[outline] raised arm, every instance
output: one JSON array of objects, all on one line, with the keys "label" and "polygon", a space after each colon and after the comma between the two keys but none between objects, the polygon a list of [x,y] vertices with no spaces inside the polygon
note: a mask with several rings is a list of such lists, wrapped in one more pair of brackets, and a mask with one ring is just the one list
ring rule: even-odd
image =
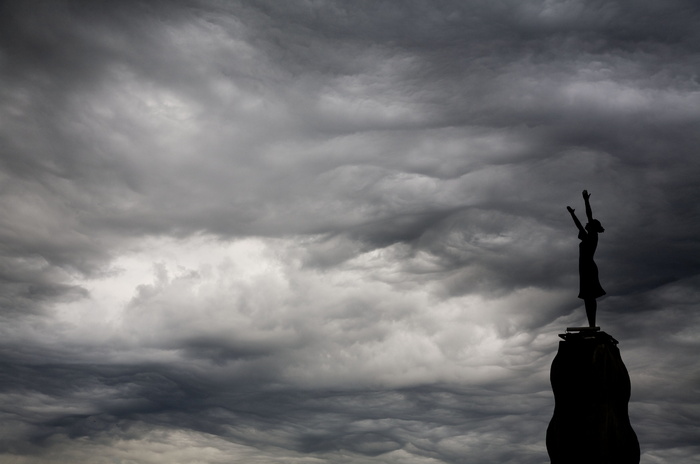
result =
[{"label": "raised arm", "polygon": [[588,193],[587,190],[583,190],[582,194],[585,204],[586,214],[588,222],[590,222],[593,220],[592,211],[590,204],[589,197],[590,199],[591,194]]},{"label": "raised arm", "polygon": [[576,226],[579,230],[581,232],[585,234],[586,233],[584,228],[580,222],[575,214],[574,209],[567,205],[567,209],[571,215],[572,218]]}]

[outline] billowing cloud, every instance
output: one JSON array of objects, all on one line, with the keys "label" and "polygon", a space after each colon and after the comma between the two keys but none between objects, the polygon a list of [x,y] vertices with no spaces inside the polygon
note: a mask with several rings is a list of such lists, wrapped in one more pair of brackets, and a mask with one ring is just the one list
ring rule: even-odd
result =
[{"label": "billowing cloud", "polygon": [[697,128],[699,111],[697,6],[690,2],[509,1],[247,2],[66,2],[4,2],[0,16],[0,214],[0,270],[2,458],[20,463],[77,462],[336,462],[340,463],[541,462],[547,459],[543,436],[554,405],[547,373],[563,327],[582,324],[584,313],[576,296],[577,233],[564,208],[569,204],[583,214],[582,189],[591,190],[594,213],[605,226],[596,257],[608,296],[600,302],[599,323],[617,338],[632,378],[631,419],[642,445],[642,462],[692,462],[698,451],[692,427],[697,421],[697,286],[699,259]]}]

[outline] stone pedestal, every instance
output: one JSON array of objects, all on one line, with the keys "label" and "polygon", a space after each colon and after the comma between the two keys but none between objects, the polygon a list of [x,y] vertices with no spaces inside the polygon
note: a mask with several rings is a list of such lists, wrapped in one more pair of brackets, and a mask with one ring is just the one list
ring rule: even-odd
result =
[{"label": "stone pedestal", "polygon": [[564,340],[560,342],[558,352],[552,364],[550,377],[555,399],[555,410],[547,431],[546,444],[552,464],[638,464],[640,460],[640,450],[638,441],[629,421],[628,408],[631,387],[628,372],[623,362],[615,339],[597,328],[572,328],[565,334],[559,336]]}]

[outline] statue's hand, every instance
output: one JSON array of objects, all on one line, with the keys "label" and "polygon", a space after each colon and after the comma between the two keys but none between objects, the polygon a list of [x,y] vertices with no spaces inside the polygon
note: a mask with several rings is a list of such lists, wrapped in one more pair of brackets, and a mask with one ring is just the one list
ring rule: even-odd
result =
[{"label": "statue's hand", "polygon": [[589,194],[587,190],[583,190],[582,195],[584,199],[586,199],[590,198],[591,194]]},{"label": "statue's hand", "polygon": [[569,206],[567,206],[567,210],[571,213],[573,214],[575,210]]}]

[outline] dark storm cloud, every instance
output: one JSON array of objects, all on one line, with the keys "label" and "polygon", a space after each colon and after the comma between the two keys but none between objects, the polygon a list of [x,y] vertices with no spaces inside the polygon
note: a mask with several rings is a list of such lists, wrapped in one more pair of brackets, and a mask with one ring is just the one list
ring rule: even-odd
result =
[{"label": "dark storm cloud", "polygon": [[[419,154],[424,166],[418,167],[400,151],[384,150],[382,160],[396,170],[438,177],[434,191],[449,190],[456,205],[429,205],[434,214],[413,210],[406,215],[367,177],[375,172],[368,166],[349,181],[358,182],[381,211],[377,220],[365,213],[359,217],[362,237],[378,244],[399,240],[415,241],[438,223],[435,214],[464,214],[454,206],[475,206],[509,215],[551,216],[558,193],[550,195],[549,211],[531,211],[529,191],[541,184],[554,192],[567,181],[597,176],[602,189],[607,182],[617,183],[615,190],[597,190],[598,208],[604,208],[603,199],[619,198],[607,217],[620,217],[619,211],[635,207],[638,219],[652,213],[648,220],[668,225],[657,229],[621,222],[611,248],[625,254],[610,260],[626,267],[609,272],[613,275],[629,275],[629,265],[659,285],[680,277],[681,269],[697,270],[691,231],[684,216],[696,214],[687,199],[698,196],[693,178],[698,169],[693,153],[697,144],[695,131],[689,130],[697,121],[697,112],[683,98],[697,99],[697,84],[694,74],[696,32],[688,18],[698,17],[697,8],[689,2],[635,5],[623,2],[522,3],[507,6],[473,2],[467,5],[412,3],[396,8],[394,4],[379,2],[365,8],[343,8],[333,3],[313,12],[272,4],[264,5],[264,19],[276,25],[270,30],[314,43],[317,48],[305,47],[291,60],[294,65],[327,66],[328,75],[354,73],[328,58],[335,40],[383,46],[411,61],[392,88],[397,97],[418,95],[416,111],[435,125],[491,127],[496,136],[504,125],[518,128],[517,138],[526,145],[506,154],[500,162],[523,167],[498,171],[467,166],[455,172],[466,185],[481,178],[492,185],[493,195],[473,200],[468,189],[452,190],[430,164],[438,167],[445,158],[428,151]],[[553,255],[541,280],[551,282],[562,256]],[[674,244],[652,257],[656,243]],[[263,32],[269,46],[276,54],[279,46]],[[523,273],[517,267],[511,279],[522,279]],[[531,265],[531,256],[519,260],[523,267]],[[504,269],[495,268],[492,275],[504,277]],[[349,163],[363,155],[351,154],[344,161]],[[380,176],[377,182],[386,181],[391,172]],[[651,21],[652,17],[664,18],[663,23]],[[279,66],[289,65],[282,57]]]},{"label": "dark storm cloud", "polygon": [[[551,399],[546,373],[557,340],[542,341],[567,322],[576,306],[576,236],[564,206],[583,212],[580,190],[590,189],[595,216],[607,227],[596,256],[609,297],[604,302],[605,322],[619,339],[634,381],[631,414],[648,462],[691,462],[697,450],[692,436],[698,379],[696,328],[698,256],[698,157],[700,8],[692,1],[571,1],[249,2],[3,2],[0,17],[0,129],[2,345],[3,455],[36,464],[57,454],[75,462],[98,456],[142,462],[230,462],[232,455],[248,462],[365,462],[541,462]],[[283,241],[241,265],[225,244],[248,235]],[[152,262],[153,278],[120,274],[120,258]],[[208,264],[186,264],[174,273],[158,262],[170,251]],[[118,299],[98,284],[126,279]],[[181,239],[152,249],[152,237]],[[186,245],[209,235],[219,244]],[[222,454],[189,456],[206,448]],[[267,264],[251,274],[256,259]]]},{"label": "dark storm cloud", "polygon": [[[90,11],[108,31],[119,39],[89,42],[73,31],[70,39],[99,49],[93,54],[76,52],[72,59],[86,64],[76,67],[56,52],[60,69],[73,69],[78,76],[94,84],[50,92],[63,97],[102,85],[97,69],[113,81],[113,69],[119,65],[178,94],[207,101],[195,118],[207,120],[210,113],[231,117],[231,125],[245,124],[216,100],[202,73],[212,72],[231,77],[237,86],[263,99],[276,98],[283,106],[270,106],[270,112],[293,110],[305,130],[344,131],[358,123],[352,130],[376,130],[382,123],[363,113],[357,99],[403,102],[414,117],[389,118],[390,124],[428,125],[489,128],[494,139],[511,136],[502,126],[536,125],[530,129],[520,129],[511,144],[530,143],[524,148],[512,148],[498,162],[525,164],[552,158],[570,147],[586,147],[619,158],[658,158],[658,153],[619,152],[620,144],[632,150],[629,137],[641,148],[654,146],[645,140],[665,134],[650,133],[633,112],[620,121],[608,105],[585,101],[600,79],[602,92],[638,91],[624,86],[624,78],[634,82],[669,63],[662,52],[638,58],[633,50],[618,49],[611,31],[622,29],[624,5],[576,5],[572,13],[557,5],[524,4],[516,9],[476,2],[468,5],[409,3],[399,8],[391,2],[367,5],[367,9],[329,3],[315,10],[274,3],[206,10],[166,8],[117,10],[117,20],[108,22],[96,11]],[[322,232],[358,227],[370,241],[380,243],[416,238],[433,223],[434,214],[475,203],[464,186],[456,192],[442,181],[445,156],[425,149],[410,160],[392,136],[381,158],[363,153],[382,136],[357,140],[357,152],[346,153],[342,142],[314,150],[321,138],[300,142],[288,139],[289,123],[284,121],[279,133],[269,134],[266,146],[220,132],[218,142],[232,144],[224,151],[208,146],[197,157],[173,163],[163,157],[151,170],[140,159],[144,152],[129,160],[116,150],[125,149],[85,133],[84,148],[68,146],[54,155],[61,174],[72,177],[92,167],[85,175],[103,203],[86,206],[85,226],[123,227],[137,232],[204,229],[224,234],[249,233]],[[447,206],[430,200],[425,211],[402,212],[403,206],[386,193],[404,185],[409,196],[421,194],[396,174],[406,172],[438,177],[431,196],[444,192],[457,194]],[[241,60],[238,50],[212,46],[213,66],[188,54],[178,42],[196,41],[203,32],[213,32],[240,42],[254,35],[256,46]],[[66,117],[47,116],[49,128],[65,118],[78,117],[91,133],[104,130],[109,122],[90,109],[80,106],[66,109]],[[322,180],[358,165],[365,168],[347,174],[347,186],[357,185],[354,195]],[[133,124],[108,128],[115,138],[148,138],[144,129]],[[518,184],[513,172],[491,179],[500,186],[493,194],[502,198],[519,194],[517,187],[501,192],[504,183]],[[405,69],[389,66],[386,76],[374,74],[381,59],[393,56],[405,56]],[[357,111],[328,112],[323,105],[324,95],[337,95],[339,104],[358,105]],[[691,67],[666,70],[676,82],[692,84]],[[448,175],[484,177],[491,173],[465,164]],[[173,31],[187,18],[201,27],[190,36]],[[76,143],[74,128],[57,128],[67,143]],[[283,148],[297,163],[288,167],[276,152]],[[73,85],[75,78],[59,74],[50,80]],[[478,21],[478,27],[458,21],[500,17],[501,21]],[[566,81],[583,86],[562,96]],[[144,45],[138,48],[123,45],[131,35]],[[26,149],[16,155],[23,158],[47,151]],[[42,46],[66,53],[58,40]],[[68,17],[79,25],[68,30],[85,30],[81,17]],[[598,49],[582,51],[578,45],[596,42]],[[563,34],[572,42],[552,43],[557,34]],[[336,42],[351,48],[353,53],[338,52]],[[695,145],[689,139],[684,147],[668,147],[676,152]],[[44,71],[44,63],[38,58],[32,66]],[[632,41],[637,35],[629,31],[624,40]],[[442,133],[427,131],[422,135],[439,137]],[[354,84],[360,95],[347,94]],[[523,185],[537,180],[524,175]],[[97,117],[98,127],[84,119]],[[204,28],[208,22],[219,23],[210,30]],[[316,199],[318,191],[324,191],[326,199]],[[456,159],[471,158],[465,150]],[[102,182],[117,184],[107,191]],[[465,185],[474,180],[466,177],[458,184]],[[641,114],[654,117],[642,106]],[[292,87],[280,92],[278,84]],[[99,144],[102,157],[92,149]],[[670,64],[681,67],[672,55]],[[90,74],[80,71],[89,64]],[[659,86],[669,84],[659,77]],[[376,208],[365,208],[369,200]]]},{"label": "dark storm cloud", "polygon": [[[29,424],[27,433],[31,441],[40,446],[35,452],[40,455],[46,440],[55,435],[65,435],[68,439],[95,438],[108,434],[113,438],[134,439],[139,432],[138,424],[163,425],[214,434],[250,447],[278,446],[300,455],[347,453],[371,457],[398,450],[407,450],[410,454],[447,462],[463,461],[464,447],[455,445],[467,435],[468,454],[477,459],[495,456],[504,462],[536,462],[538,454],[513,445],[527,440],[531,429],[546,426],[546,417],[532,417],[530,424],[523,424],[516,418],[536,404],[545,404],[548,400],[542,397],[523,401],[521,396],[502,391],[498,387],[477,391],[457,390],[441,386],[387,391],[366,390],[334,391],[316,389],[312,391],[268,389],[255,382],[205,379],[163,366],[66,366],[11,364],[3,370],[3,394],[7,396],[20,391],[26,400],[34,403],[34,413],[28,414],[28,404],[16,403],[5,410]],[[38,401],[44,401],[43,409],[35,408]],[[5,440],[4,447],[13,446],[9,440]],[[62,398],[60,405],[52,398]]]},{"label": "dark storm cloud", "polygon": [[[110,241],[93,235],[81,218],[116,201],[125,194],[124,187],[137,185],[137,172],[130,166],[89,127],[76,109],[84,105],[84,99],[98,88],[109,68],[125,60],[127,52],[138,42],[151,42],[146,25],[138,20],[145,12],[143,7],[103,10],[105,3],[21,2],[4,2],[0,38],[0,52],[4,85],[0,93],[3,103],[2,122],[3,128],[0,137],[3,191],[2,212],[7,221],[1,232],[3,267],[12,270],[2,293],[8,301],[5,310],[39,304],[47,293],[63,298],[68,297],[77,290],[65,284],[66,272],[95,273],[110,256]],[[147,22],[158,20],[149,14]]]}]

